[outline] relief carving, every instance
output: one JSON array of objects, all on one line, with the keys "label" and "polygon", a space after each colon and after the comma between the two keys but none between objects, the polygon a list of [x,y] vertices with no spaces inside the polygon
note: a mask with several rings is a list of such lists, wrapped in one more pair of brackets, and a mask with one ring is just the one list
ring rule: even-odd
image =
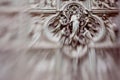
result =
[{"label": "relief carving", "polygon": [[[54,35],[58,35],[60,39],[60,41],[63,45],[63,47],[68,47],[73,49],[73,51],[77,51],[76,54],[80,52],[82,53],[80,54],[82,54],[86,53],[88,49],[88,45],[95,43],[99,43],[104,39],[106,35],[107,29],[103,20],[98,16],[93,14],[86,9],[81,5],[76,3],[72,3],[74,4],[70,4],[64,8],[65,9],[56,16],[54,17],[53,18],[48,24],[48,27],[52,34],[53,33]],[[73,54],[75,54],[74,52]],[[78,55],[80,55],[79,53]],[[79,51],[80,50],[82,51]]]},{"label": "relief carving", "polygon": [[31,6],[31,8],[35,8],[44,9],[56,9],[56,0],[34,0],[30,3],[32,3]]},{"label": "relief carving", "polygon": [[118,0],[93,0],[93,7],[91,8],[96,9],[116,9],[117,8],[116,1]]},{"label": "relief carving", "polygon": [[[78,79],[87,80],[95,80],[99,79],[104,80],[110,80],[105,78],[108,77],[108,73],[109,65],[111,68],[111,73],[112,71],[113,73],[112,68],[115,68],[116,65],[113,66],[112,64],[105,64],[111,62],[112,58],[108,51],[105,52],[104,49],[113,47],[115,42],[116,42],[117,37],[116,32],[118,29],[115,23],[112,22],[111,17],[114,17],[108,14],[114,13],[114,9],[117,9],[115,0],[94,0],[94,7],[91,6],[90,10],[84,3],[82,5],[82,1],[86,1],[84,0],[80,0],[80,2],[77,0],[62,0],[63,4],[62,9],[60,6],[59,9],[54,13],[43,13],[47,15],[49,14],[51,15],[47,16],[45,20],[44,20],[42,15],[41,19],[43,19],[43,20],[39,20],[39,22],[43,21],[44,25],[42,25],[44,28],[44,37],[47,37],[50,43],[54,43],[55,44],[51,44],[47,43],[48,41],[45,42],[45,38],[44,38],[39,39],[43,31],[38,31],[38,30],[40,26],[36,27],[35,32],[33,27],[34,34],[32,44],[33,47],[35,43],[41,42],[41,43],[37,45],[43,45],[39,48],[42,49],[46,49],[44,50],[53,49],[58,53],[55,53],[56,57],[56,66],[55,64],[56,69],[56,73],[57,77],[55,77],[55,80],[61,79],[61,73],[58,73],[61,71],[61,67],[62,59],[65,58],[70,61],[71,61],[71,64],[69,65],[72,69],[72,73],[70,75],[70,79],[74,79],[71,77],[75,76],[77,80]],[[78,75],[79,74],[78,70],[80,70],[80,79]],[[57,5],[61,5],[61,3],[57,3]],[[96,9],[97,14],[96,12],[92,9]],[[105,77],[103,74],[104,72],[106,75]],[[99,66],[102,64],[104,67]],[[98,75],[100,75],[100,78],[98,78]],[[88,2],[93,1],[91,0]],[[38,24],[34,25],[37,26],[37,25]],[[100,70],[99,71],[99,72],[96,71]],[[98,11],[100,10],[101,12]],[[68,58],[65,57],[67,56]]]},{"label": "relief carving", "polygon": [[[79,3],[75,1],[74,2],[68,3],[69,4],[63,6],[59,11],[50,18],[48,18],[44,26],[46,37],[51,41],[55,41],[56,43],[60,43],[60,45],[63,49],[63,51],[69,49],[67,50],[71,52],[71,54],[65,52],[68,56],[73,57],[80,57],[88,53],[88,50],[94,47],[94,48],[99,47],[103,47],[111,45],[116,41],[116,35],[115,30],[117,30],[117,28],[115,24],[108,18],[110,17],[105,14],[101,13],[101,15],[97,15],[87,9],[82,3]],[[33,35],[33,43],[37,42],[37,40],[39,41],[40,32],[39,31],[37,32],[35,32],[35,39]],[[112,1],[111,4],[109,6],[110,7],[109,9],[115,8],[115,5],[114,7]],[[39,20],[39,22],[43,21],[45,20]],[[107,9],[108,7],[102,7]],[[101,9],[102,9],[100,5],[99,7]],[[101,2],[103,1],[98,0]],[[39,30],[37,28],[35,29]],[[106,5],[108,6],[108,4]],[[35,25],[37,26],[37,24]],[[36,34],[38,33],[38,35]],[[105,43],[107,44],[104,44]]]}]

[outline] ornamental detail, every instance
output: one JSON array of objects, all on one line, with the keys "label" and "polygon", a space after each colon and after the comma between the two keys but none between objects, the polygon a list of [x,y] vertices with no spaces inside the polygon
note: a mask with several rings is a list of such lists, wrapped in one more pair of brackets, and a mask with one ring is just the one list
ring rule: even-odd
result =
[{"label": "ornamental detail", "polygon": [[[91,48],[99,48],[108,47],[112,45],[113,45],[116,40],[116,31],[118,30],[116,24],[113,23],[111,19],[111,17],[113,17],[114,16],[109,14],[113,14],[115,15],[119,12],[117,6],[116,1],[114,0],[104,0],[106,1],[100,0],[87,0],[89,1],[83,0],[45,0],[41,2],[33,5],[38,5],[33,8],[32,6],[32,10],[38,10],[36,11],[32,11],[35,13],[32,13],[33,15],[37,13],[38,14],[40,14],[41,20],[39,19],[37,24],[39,29],[39,26],[41,26],[44,31],[42,31],[46,36],[50,42],[52,42],[51,41],[56,43],[59,44],[59,47],[62,48],[63,52],[69,56],[73,58],[80,57],[84,56],[87,52],[88,53]],[[33,41],[32,45],[34,45],[34,43],[39,42],[40,37],[39,32],[39,30],[37,30],[37,33],[35,32],[38,36],[33,34]],[[39,6],[43,6],[39,4],[41,3],[45,6],[41,7]],[[65,51],[67,50],[68,52]]]}]

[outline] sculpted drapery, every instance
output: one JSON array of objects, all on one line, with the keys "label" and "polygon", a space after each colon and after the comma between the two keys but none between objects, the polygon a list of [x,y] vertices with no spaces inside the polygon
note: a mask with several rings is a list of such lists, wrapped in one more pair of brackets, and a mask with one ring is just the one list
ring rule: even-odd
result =
[{"label": "sculpted drapery", "polygon": [[[117,71],[117,68],[111,55],[105,50],[104,49],[109,47],[115,44],[117,35],[116,34],[117,27],[110,19],[111,15],[108,14],[114,14],[118,13],[117,10],[116,1],[114,0],[89,0],[92,1],[92,5],[89,1],[91,7],[89,10],[85,5],[84,0],[79,0],[81,1],[76,0],[76,1],[69,0],[67,1],[59,1],[64,3],[62,7],[59,6],[52,16],[49,16],[49,18],[46,18],[46,21],[44,27],[44,33],[47,36],[48,40],[52,41],[57,44],[58,43],[59,43],[59,47],[57,47],[58,53],[57,57],[61,58],[63,58],[59,55],[66,56],[70,59],[67,60],[71,60],[71,70],[73,71],[70,75],[70,79],[73,80],[113,80],[117,78],[119,78]],[[58,76],[62,76],[62,72],[61,72],[57,75],[57,79],[59,80]],[[61,66],[60,64],[58,68],[57,66],[57,71],[59,72],[61,68],[59,67]],[[113,75],[112,77],[111,75],[114,70],[115,74],[115,76]],[[59,64],[59,60],[60,62],[63,60],[59,59],[57,64]],[[45,10],[47,14],[45,16],[47,15],[49,11]],[[41,10],[42,15],[44,12],[45,11],[42,12]]]}]

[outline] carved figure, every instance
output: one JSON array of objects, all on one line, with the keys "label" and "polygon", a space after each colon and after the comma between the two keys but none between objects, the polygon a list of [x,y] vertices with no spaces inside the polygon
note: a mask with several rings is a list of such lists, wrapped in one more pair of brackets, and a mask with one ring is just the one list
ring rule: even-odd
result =
[{"label": "carved figure", "polygon": [[37,1],[33,1],[35,2],[31,1],[29,1],[33,4],[32,7],[33,8],[39,7],[41,9],[52,9],[56,7],[56,0],[41,0]]},{"label": "carved figure", "polygon": [[44,3],[44,8],[51,8],[55,7],[55,2],[54,1],[56,0],[45,0]]},{"label": "carved figure", "polygon": [[[59,54],[61,55],[62,52],[68,56],[72,62],[74,64],[70,65],[72,67],[73,73],[76,72],[75,76],[77,76],[76,80],[77,79],[88,80],[98,80],[96,79],[103,80],[110,80],[111,77],[108,76],[114,71],[116,74],[114,79],[112,74],[112,80],[116,79],[117,75],[116,75],[117,73],[119,77],[119,75],[116,70],[118,70],[116,66],[110,53],[103,49],[107,46],[109,47],[109,42],[110,44],[114,42],[115,42],[116,36],[114,31],[116,30],[116,25],[105,15],[104,15],[101,17],[102,14],[98,15],[91,12],[86,9],[78,3],[73,2],[64,7],[62,11],[60,12],[58,12],[57,16],[55,15],[46,23],[47,29],[49,33],[48,34],[50,40],[52,41],[51,37],[52,38],[57,35],[60,43],[59,51],[58,58],[60,58]],[[95,5],[96,3],[97,8],[102,9],[113,9],[115,2],[115,0],[95,0]],[[39,23],[35,23],[36,28],[38,25],[38,28],[33,29],[35,33],[35,34],[33,37],[33,43],[40,39],[39,27]],[[51,6],[51,2],[49,2],[49,6]],[[50,34],[55,34],[52,36],[50,36]],[[80,78],[78,78],[78,76],[80,73]],[[80,71],[77,71],[78,67]],[[77,72],[81,72],[79,73],[77,75]],[[58,48],[54,48],[57,49],[58,52]],[[61,60],[59,59],[58,59],[59,61]],[[60,69],[61,71],[61,66]],[[74,0],[70,0],[72,1]],[[60,35],[60,39],[59,37]],[[102,67],[101,65],[102,63]]]},{"label": "carved figure", "polygon": [[[59,16],[56,16],[52,19],[50,20],[54,20],[52,22],[48,23],[48,28],[52,29],[52,31],[51,31],[54,35],[58,35],[58,33],[61,37],[60,40],[64,47],[65,46],[72,47],[75,51],[76,49],[77,51],[78,47],[85,48],[83,47],[87,46],[92,43],[96,43],[101,41],[105,36],[106,32],[105,34],[106,30],[103,22],[98,16],[94,15],[90,12],[87,10],[83,8],[80,7],[82,6],[77,6],[73,4],[74,5],[71,5],[65,9],[65,12],[64,10],[57,15]],[[81,49],[80,48],[82,54],[85,54],[83,53],[87,51],[82,51],[85,49]],[[75,54],[79,54],[78,52],[81,52],[79,51]],[[85,50],[87,50],[86,48]],[[51,27],[53,28],[50,28]]]},{"label": "carved figure", "polygon": [[115,31],[119,28],[117,28],[116,24],[114,24],[104,13],[103,17],[104,23],[105,24],[108,31],[110,35],[111,40],[113,41],[117,40],[116,39]]},{"label": "carved figure", "polygon": [[70,38],[73,38],[76,34],[76,33],[78,30],[80,26],[79,25],[80,23],[79,18],[80,18],[78,13],[77,15],[74,11],[73,14],[71,17],[70,23],[71,21],[72,23],[72,35],[71,33]]},{"label": "carved figure", "polygon": [[92,8],[95,9],[102,9],[106,8],[111,9],[115,9],[116,8],[115,4],[116,6],[116,1],[114,0],[93,0],[94,7]]}]

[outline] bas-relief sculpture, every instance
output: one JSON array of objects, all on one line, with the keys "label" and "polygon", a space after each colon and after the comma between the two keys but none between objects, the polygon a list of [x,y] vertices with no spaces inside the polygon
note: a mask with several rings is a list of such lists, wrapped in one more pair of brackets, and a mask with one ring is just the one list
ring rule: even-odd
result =
[{"label": "bas-relief sculpture", "polygon": [[116,9],[117,7],[116,1],[118,0],[93,0],[93,7],[91,8],[96,9],[107,9],[105,8],[110,9]]},{"label": "bas-relief sculpture", "polygon": [[[103,55],[104,53],[103,48],[108,48],[113,45],[115,44],[117,36],[116,35],[117,26],[110,19],[110,17],[113,17],[109,15],[108,16],[109,12],[106,14],[104,10],[104,9],[107,10],[107,9],[111,10],[111,13],[115,14],[114,13],[113,9],[117,9],[116,2],[115,0],[94,0],[92,1],[93,5],[92,4],[92,9],[100,9],[104,12],[102,12],[98,14],[93,14],[95,13],[91,11],[86,8],[86,5],[83,5],[81,2],[85,0],[81,0],[80,2],[77,0],[68,0],[68,5],[67,3],[59,10],[56,13],[47,15],[46,17],[43,16],[41,17],[46,19],[44,20],[40,19],[38,22],[40,22],[40,24],[36,23],[36,22],[32,24],[34,25],[33,29],[34,33],[32,39],[33,39],[31,48],[32,46],[34,49],[34,44],[38,42],[39,42],[39,38],[41,33],[39,28],[42,28],[43,26],[44,33],[48,39],[52,41],[54,41],[54,45],[58,44],[59,42],[59,46],[55,46],[57,47],[53,49],[56,49],[59,53],[60,54],[56,56],[60,57],[60,55],[65,55],[72,60],[72,64],[71,65],[73,72],[73,74],[74,76],[78,74],[78,68],[80,71],[81,69],[81,79],[86,80],[95,80],[99,78],[99,80],[110,80],[109,75],[107,72],[110,71],[111,74],[113,67],[116,68],[115,70],[114,68],[115,75],[118,77],[117,71],[116,71],[117,68],[111,56],[110,55],[105,53],[106,57],[104,60],[102,56],[101,58],[101,54],[97,54],[97,49],[100,49]],[[48,5],[49,7],[42,8],[45,9],[49,9],[52,5],[51,3]],[[60,67],[57,67],[57,71],[60,71]],[[80,62],[82,59],[82,64],[79,64],[79,60]],[[104,66],[104,68],[102,67],[100,67],[100,65]],[[79,65],[81,66],[80,69],[79,69]],[[57,65],[59,63],[59,59],[58,61]],[[46,14],[45,12],[43,15]],[[58,4],[59,3],[55,4],[58,5]],[[60,49],[60,51],[57,50]],[[103,75],[104,73],[105,75],[105,76]],[[35,16],[38,17],[40,16]],[[108,64],[105,63],[107,62]],[[58,76],[60,75],[59,73]],[[75,76],[78,77],[80,76]],[[75,79],[70,79],[73,80]],[[36,29],[35,27],[36,25]],[[84,57],[84,61],[83,59]]]},{"label": "bas-relief sculpture", "polygon": [[56,9],[56,0],[32,0],[34,1],[30,1],[31,5],[32,8],[36,8],[45,9]]}]

